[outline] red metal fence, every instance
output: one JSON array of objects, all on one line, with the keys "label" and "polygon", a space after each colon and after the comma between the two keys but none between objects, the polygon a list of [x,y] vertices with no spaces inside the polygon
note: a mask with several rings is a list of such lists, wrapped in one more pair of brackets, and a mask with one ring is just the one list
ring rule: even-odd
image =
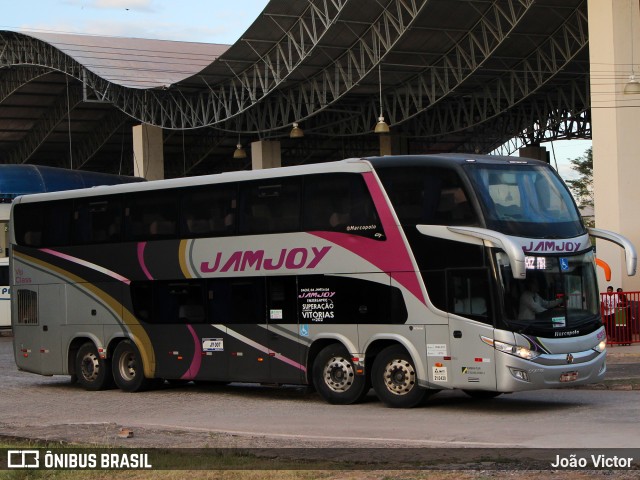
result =
[{"label": "red metal fence", "polygon": [[640,343],[640,292],[614,292],[611,294],[605,293],[601,293],[601,313],[606,330],[609,344],[616,345],[629,345],[635,343]]}]

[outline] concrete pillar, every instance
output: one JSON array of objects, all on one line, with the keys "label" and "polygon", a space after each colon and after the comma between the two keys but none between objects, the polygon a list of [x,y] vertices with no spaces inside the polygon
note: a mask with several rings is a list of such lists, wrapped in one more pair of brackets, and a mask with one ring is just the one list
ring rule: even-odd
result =
[{"label": "concrete pillar", "polygon": [[271,141],[264,140],[260,141],[251,142],[251,150],[252,170],[262,169],[281,167],[281,146],[279,141]]},{"label": "concrete pillar", "polygon": [[549,157],[547,152],[546,147],[534,146],[528,146],[519,149],[519,156],[529,158],[540,160],[549,163]]},{"label": "concrete pillar", "polygon": [[164,178],[163,133],[161,128],[146,124],[133,126],[134,175],[150,180],[158,180]]},{"label": "concrete pillar", "polygon": [[[640,250],[640,217],[637,213],[640,203],[640,165],[638,161],[640,154],[640,94],[631,95],[622,93],[632,71],[631,64],[638,66],[640,62],[640,20],[637,0],[588,0],[592,132],[595,218],[596,227],[621,233],[633,242],[636,248]],[[623,253],[620,248],[609,242],[597,240],[597,257],[609,264],[612,270],[612,280],[606,283],[601,268],[598,273],[600,290],[605,291],[607,284],[629,291],[640,291],[640,277],[627,277]]]}]

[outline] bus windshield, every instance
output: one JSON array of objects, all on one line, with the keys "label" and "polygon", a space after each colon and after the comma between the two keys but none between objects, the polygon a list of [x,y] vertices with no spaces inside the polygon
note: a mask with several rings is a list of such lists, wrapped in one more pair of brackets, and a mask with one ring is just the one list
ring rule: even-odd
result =
[{"label": "bus windshield", "polygon": [[[530,164],[514,165],[494,165],[469,163],[464,166],[476,189],[484,214],[487,228],[511,235],[532,238],[571,238],[585,233],[579,215],[569,192],[557,175],[547,166]],[[545,224],[545,229],[540,229],[541,224]],[[544,230],[544,235],[539,234]]]},{"label": "bus windshield", "polygon": [[503,291],[505,318],[507,323],[514,331],[554,337],[563,336],[563,331],[570,335],[574,329],[591,326],[595,328],[601,326],[599,302],[597,291],[593,252],[564,257],[552,256],[529,256],[525,257],[527,268],[525,280],[514,280],[511,271],[507,255],[503,252],[497,252],[496,256],[501,284]]}]

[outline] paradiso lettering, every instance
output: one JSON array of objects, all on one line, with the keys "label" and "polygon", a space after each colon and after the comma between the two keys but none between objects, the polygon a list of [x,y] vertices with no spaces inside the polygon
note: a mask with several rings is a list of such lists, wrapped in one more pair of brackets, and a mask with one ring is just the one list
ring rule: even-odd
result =
[{"label": "paradiso lettering", "polygon": [[540,241],[538,242],[531,242],[527,247],[526,245],[522,247],[524,252],[574,252],[580,250],[581,242],[574,242],[568,241],[564,242],[544,241]]},{"label": "paradiso lettering", "polygon": [[236,272],[241,271],[278,270],[283,268],[289,270],[312,269],[318,266],[318,265],[331,249],[331,245],[320,248],[313,247],[309,248],[300,247],[289,249],[281,249],[279,256],[267,256],[264,250],[255,250],[236,251],[232,253],[227,257],[221,252],[217,252],[213,261],[206,261],[201,263],[200,267],[201,273],[225,272],[232,271]]}]

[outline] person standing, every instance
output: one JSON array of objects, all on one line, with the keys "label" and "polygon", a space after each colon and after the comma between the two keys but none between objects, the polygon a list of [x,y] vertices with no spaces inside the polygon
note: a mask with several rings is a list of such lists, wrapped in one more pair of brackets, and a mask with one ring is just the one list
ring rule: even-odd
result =
[{"label": "person standing", "polygon": [[608,335],[610,336],[611,340],[614,340],[613,335],[615,331],[615,311],[618,301],[618,296],[614,294],[613,288],[610,284],[607,288],[606,294],[603,296],[601,303],[603,316],[605,321],[605,327]]}]

